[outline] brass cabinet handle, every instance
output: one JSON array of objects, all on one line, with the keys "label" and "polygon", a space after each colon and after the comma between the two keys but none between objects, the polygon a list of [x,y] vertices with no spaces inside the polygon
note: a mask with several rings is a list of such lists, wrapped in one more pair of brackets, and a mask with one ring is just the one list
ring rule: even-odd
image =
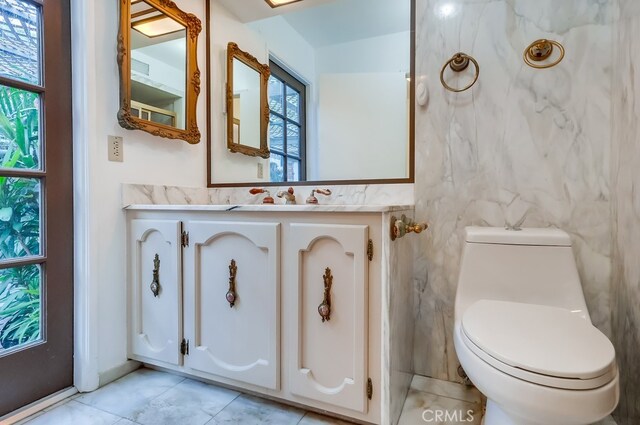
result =
[{"label": "brass cabinet handle", "polygon": [[333,277],[331,271],[331,269],[327,267],[323,276],[324,286],[324,295],[322,303],[318,307],[318,313],[320,314],[323,323],[330,320],[331,310],[331,290]]},{"label": "brass cabinet handle", "polygon": [[159,274],[160,261],[158,253],[157,255],[156,253],[153,261],[154,265],[153,274],[153,279],[151,284],[150,285],[150,289],[155,297],[159,296],[160,289]]},{"label": "brass cabinet handle", "polygon": [[237,299],[236,286],[235,288],[236,282],[235,283],[237,271],[236,261],[232,259],[229,268],[230,277],[229,278],[229,288],[226,294],[226,299],[228,303],[229,301],[230,308],[233,308]]}]

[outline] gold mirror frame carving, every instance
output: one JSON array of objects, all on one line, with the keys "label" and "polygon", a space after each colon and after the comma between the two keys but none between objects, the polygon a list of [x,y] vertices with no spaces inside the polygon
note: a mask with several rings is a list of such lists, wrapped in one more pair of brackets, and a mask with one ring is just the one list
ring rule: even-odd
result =
[{"label": "gold mirror frame carving", "polygon": [[[267,98],[268,82],[270,75],[270,70],[268,65],[262,64],[252,55],[240,49],[236,43],[230,42],[227,47],[227,73],[226,96],[227,122],[227,146],[229,151],[244,154],[249,156],[266,158],[270,158],[270,152],[268,147],[267,136],[270,112]],[[239,143],[234,143],[233,131],[234,121],[233,98],[233,59],[237,59],[260,74],[260,100],[261,110],[260,135],[260,148],[243,145]]]},{"label": "gold mirror frame carving", "polygon": [[197,40],[202,28],[201,20],[193,14],[182,11],[172,0],[143,0],[177,22],[185,26],[187,34],[186,40],[187,44],[186,71],[185,130],[141,119],[131,114],[131,66],[130,53],[131,43],[130,39],[131,23],[130,11],[131,7],[131,0],[120,0],[120,22],[117,48],[118,52],[117,56],[120,74],[120,108],[117,115],[119,124],[125,129],[134,130],[141,130],[160,137],[183,140],[191,144],[198,144],[201,140],[201,135],[197,123],[197,100],[200,93],[201,75],[197,62]]}]

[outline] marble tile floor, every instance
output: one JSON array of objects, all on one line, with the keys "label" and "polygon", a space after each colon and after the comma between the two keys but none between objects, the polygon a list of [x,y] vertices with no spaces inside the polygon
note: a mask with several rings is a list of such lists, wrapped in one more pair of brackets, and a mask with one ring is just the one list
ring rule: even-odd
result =
[{"label": "marble tile floor", "polygon": [[[221,425],[255,425],[262,424],[285,425],[348,425],[348,422],[339,420],[235,391],[163,372],[147,369],[140,369],[92,393],[78,394],[24,420],[18,424],[41,425]],[[454,424],[481,425],[485,399],[476,388],[415,375],[413,379],[398,425],[436,424]],[[437,412],[449,412],[449,420],[438,420]],[[615,425],[614,421],[609,418],[596,425]]]},{"label": "marble tile floor", "polygon": [[[460,384],[414,375],[412,382],[398,425],[439,424],[456,424],[481,425],[486,401],[485,397],[474,387],[468,387]],[[438,411],[449,412],[449,420],[438,421],[436,415]],[[617,425],[611,416],[593,425]]]},{"label": "marble tile floor", "polygon": [[[414,375],[398,425],[437,424],[457,424],[480,425],[482,420],[484,400],[482,395],[477,389],[451,382],[442,381],[417,375]],[[448,412],[449,417],[445,416]]]},{"label": "marble tile floor", "polygon": [[203,425],[230,425],[234,424],[245,425],[271,424],[276,425],[347,425],[348,423],[297,408],[182,377],[149,369],[140,369],[91,393],[78,394],[24,420],[18,424],[41,425]]}]

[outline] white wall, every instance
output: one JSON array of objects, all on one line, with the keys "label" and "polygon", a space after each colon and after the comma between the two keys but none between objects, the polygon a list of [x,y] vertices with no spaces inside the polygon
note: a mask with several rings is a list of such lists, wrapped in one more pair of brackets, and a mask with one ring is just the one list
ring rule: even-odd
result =
[{"label": "white wall", "polygon": [[[211,117],[212,133],[211,144],[212,165],[211,170],[212,182],[220,183],[227,182],[248,182],[269,181],[269,160],[229,152],[227,148],[226,128],[227,122],[225,99],[226,70],[227,60],[226,53],[228,42],[236,42],[240,48],[254,56],[263,64],[268,63],[268,56],[265,44],[254,32],[250,30],[216,0],[211,0],[211,76],[212,112]],[[257,177],[258,163],[262,163],[264,171],[263,180]]]},{"label": "white wall", "polygon": [[358,73],[322,74],[319,79],[319,89],[320,93],[318,110],[319,136],[321,143],[317,146],[318,158],[318,171],[317,178],[324,180],[350,179],[357,175],[379,178],[397,178],[407,175],[408,134],[407,129],[408,112],[407,107],[408,85],[404,71],[394,73]]},{"label": "white wall", "polygon": [[322,47],[316,50],[316,73],[318,80],[318,138],[308,141],[308,148],[316,154],[316,164],[309,178],[319,180],[350,179],[354,176],[366,176],[370,178],[399,178],[408,176],[408,87],[406,75],[410,70],[410,32],[402,32]]},{"label": "white wall", "polygon": [[[97,309],[97,324],[79,325],[84,335],[97,336],[97,347],[88,347],[88,351],[97,353],[98,372],[103,373],[126,362],[126,336],[125,215],[120,207],[121,183],[168,184],[186,186],[202,186],[206,180],[206,136],[205,79],[202,79],[202,91],[198,101],[198,119],[203,140],[197,145],[155,137],[143,132],[123,130],[118,124],[116,116],[119,106],[119,81],[116,57],[116,43],[118,23],[118,2],[99,0],[73,0],[74,86],[75,177],[76,183],[76,231],[80,231],[78,223],[87,230],[88,236],[75,244],[83,249],[76,257],[77,269],[84,269],[89,276],[88,280],[76,279],[76,296]],[[107,162],[107,135],[124,136],[124,163]],[[204,21],[204,2],[197,0],[177,0],[178,7],[197,15]],[[206,68],[205,53],[205,31],[198,40],[198,64],[203,73]],[[97,293],[91,294],[92,284],[97,288]]]},{"label": "white wall", "polygon": [[[401,32],[344,43],[321,47],[316,50],[316,74],[345,72],[344,73],[395,72],[409,72],[411,55],[410,46],[410,32]],[[381,53],[386,53],[382,57]]]}]

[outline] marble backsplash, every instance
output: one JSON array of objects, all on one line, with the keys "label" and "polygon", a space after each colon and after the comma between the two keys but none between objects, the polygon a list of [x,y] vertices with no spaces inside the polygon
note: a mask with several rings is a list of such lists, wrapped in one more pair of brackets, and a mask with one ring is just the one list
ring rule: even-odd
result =
[{"label": "marble backsplash", "polygon": [[613,241],[612,264],[612,315],[613,339],[621,372],[620,391],[620,403],[615,415],[619,425],[640,424],[640,262],[638,258],[640,254],[640,171],[640,111],[637,106],[640,101],[640,7],[638,0],[621,0],[619,4],[621,18],[617,21],[614,39],[612,111],[612,171],[612,209]]},{"label": "marble backsplash", "polygon": [[[429,88],[430,103],[416,110],[416,218],[430,222],[428,236],[420,238],[416,264],[416,326],[414,358],[415,373],[440,379],[460,381],[452,338],[455,297],[463,228],[468,225],[497,226],[519,223],[531,227],[557,227],[570,232],[588,305],[594,325],[611,336],[609,284],[611,267],[610,155],[611,59],[613,8],[611,2],[596,0],[450,0],[417,0],[417,79]],[[472,55],[479,61],[481,72],[478,83],[469,91],[456,94],[445,91],[439,81],[440,68],[458,50]],[[549,38],[563,42],[567,55],[558,67],[536,71],[523,63],[522,51],[537,38]]]},{"label": "marble backsplash", "polygon": [[[176,205],[230,205],[257,204],[262,202],[263,195],[254,196],[249,193],[249,187],[220,188],[192,188],[172,186],[132,184],[122,184],[122,207],[136,204],[151,205],[171,204]],[[329,189],[333,192],[330,196],[316,195],[320,204],[343,205],[414,205],[414,184],[395,184],[393,185],[370,185],[322,186],[323,189]],[[294,186],[297,204],[304,204],[312,189],[318,186]],[[277,203],[284,203],[275,196],[278,191],[287,190],[289,186],[283,187],[268,187]]]}]

